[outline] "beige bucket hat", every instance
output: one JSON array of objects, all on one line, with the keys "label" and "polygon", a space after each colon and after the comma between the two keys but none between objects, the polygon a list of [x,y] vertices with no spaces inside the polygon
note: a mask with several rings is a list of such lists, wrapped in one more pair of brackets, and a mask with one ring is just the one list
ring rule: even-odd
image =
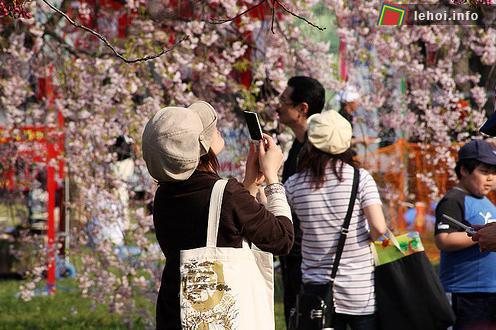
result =
[{"label": "beige bucket hat", "polygon": [[209,103],[202,101],[197,101],[187,108],[183,107],[166,107],[158,111],[148,122],[145,127],[142,138],[143,157],[150,175],[160,182],[167,181],[182,181],[188,179],[198,166],[200,157],[208,153],[216,127],[217,119],[216,111]]}]

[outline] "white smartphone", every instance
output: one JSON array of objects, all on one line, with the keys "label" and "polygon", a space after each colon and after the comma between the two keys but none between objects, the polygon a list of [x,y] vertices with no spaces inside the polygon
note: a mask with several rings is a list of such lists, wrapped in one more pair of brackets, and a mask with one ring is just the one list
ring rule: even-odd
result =
[{"label": "white smartphone", "polygon": [[470,235],[474,235],[477,231],[473,228],[464,224],[461,222],[445,214],[442,215],[445,220],[456,227],[462,229],[467,233]]}]

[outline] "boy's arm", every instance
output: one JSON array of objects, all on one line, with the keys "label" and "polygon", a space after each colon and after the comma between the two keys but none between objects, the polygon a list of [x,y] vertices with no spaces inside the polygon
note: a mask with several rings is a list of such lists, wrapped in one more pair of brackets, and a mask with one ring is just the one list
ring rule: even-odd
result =
[{"label": "boy's arm", "polygon": [[473,241],[465,232],[451,232],[449,233],[445,232],[441,232],[435,236],[435,242],[437,247],[441,250],[447,252],[451,252],[463,249],[472,246],[478,243]]},{"label": "boy's arm", "polygon": [[451,252],[467,248],[476,244],[464,231],[459,231],[448,223],[443,221],[442,215],[446,214],[462,222],[466,223],[464,213],[463,201],[458,201],[451,198],[443,198],[440,202],[436,209],[436,216],[435,239],[436,246],[442,251]]}]

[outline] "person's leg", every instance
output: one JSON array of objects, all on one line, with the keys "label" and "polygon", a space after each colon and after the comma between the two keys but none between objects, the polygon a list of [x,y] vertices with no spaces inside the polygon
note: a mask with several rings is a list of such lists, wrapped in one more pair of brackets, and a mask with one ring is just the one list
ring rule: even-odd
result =
[{"label": "person's leg", "polygon": [[456,317],[456,321],[453,330],[488,330],[488,323],[490,319],[487,307],[487,295],[475,293],[452,293],[452,307]]},{"label": "person's leg", "polygon": [[376,330],[377,328],[377,321],[376,314],[372,314],[368,315],[348,315],[348,325],[349,323],[351,329],[354,330]]},{"label": "person's leg", "polygon": [[496,329],[496,293],[491,293],[493,294],[490,294],[486,301],[486,305],[488,310],[489,328],[490,329]]},{"label": "person's leg", "polygon": [[333,317],[333,329],[336,330],[347,330],[348,320],[348,315],[335,313]]},{"label": "person's leg", "polygon": [[295,307],[296,299],[296,295],[300,292],[301,278],[301,257],[297,256],[293,256],[289,255],[291,256],[280,257],[282,278],[283,282],[284,294],[284,309],[286,324],[288,324],[291,309]]}]

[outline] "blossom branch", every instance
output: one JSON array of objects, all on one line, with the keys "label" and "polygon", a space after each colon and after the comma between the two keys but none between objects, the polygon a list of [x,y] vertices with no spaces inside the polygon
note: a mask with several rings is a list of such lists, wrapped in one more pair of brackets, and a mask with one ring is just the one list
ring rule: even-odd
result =
[{"label": "blossom branch", "polygon": [[85,55],[93,56],[96,54],[93,54],[85,50],[79,49],[77,50],[71,46],[61,37],[56,33],[50,30],[46,29],[42,37],[45,38],[45,36],[49,36],[53,39],[52,40],[56,41],[58,45],[59,45],[67,51],[67,52],[76,57],[79,58],[81,53]]},{"label": "blossom branch", "polygon": [[[276,4],[280,6],[284,11],[297,18],[302,20],[313,27],[323,31],[327,28],[323,28],[311,22],[306,18],[295,13],[290,10],[283,5],[280,0],[272,0],[271,7],[272,17],[271,30],[274,34],[274,23],[276,15],[275,8]],[[225,19],[219,19],[210,21],[207,23],[214,24],[222,24],[233,21],[241,17],[247,13],[259,7],[268,1],[267,0],[263,0],[255,5],[249,8],[237,15],[231,18]]]},{"label": "blossom branch", "polygon": [[66,14],[57,8],[46,0],[41,0],[46,4],[53,10],[64,17],[68,22],[77,28],[80,28],[90,33],[98,38],[104,42],[106,46],[110,48],[114,54],[116,56],[124,62],[127,63],[133,63],[142,62],[157,58],[171,51],[178,45],[189,38],[189,36],[184,37],[173,45],[171,48],[165,49],[158,53],[154,55],[146,55],[148,56],[133,59],[129,59],[120,54],[109,42],[104,36],[89,28],[74,21]]},{"label": "blossom branch", "polygon": [[[283,30],[279,22],[280,21],[276,21],[277,27],[281,33],[288,45],[291,45],[292,41],[290,39]],[[292,51],[294,57],[295,56],[301,63],[304,63],[307,62],[303,59],[301,57],[298,53],[299,52],[294,51],[294,49],[290,47],[290,51]]]},{"label": "blossom branch", "polygon": [[[285,7],[280,1],[281,0],[273,0],[274,2],[274,4],[278,4],[284,11],[295,17],[304,21],[308,24],[315,28],[319,29],[320,31],[324,31],[326,28],[319,27],[319,26],[311,22],[302,16],[296,14]],[[273,14],[274,16],[274,11]]]},{"label": "blossom branch", "polygon": [[237,15],[231,18],[223,19],[216,19],[208,22],[211,24],[222,24],[233,21],[239,18],[249,12],[255,9],[264,4],[267,0],[262,0],[262,1],[255,5],[251,7]]}]

